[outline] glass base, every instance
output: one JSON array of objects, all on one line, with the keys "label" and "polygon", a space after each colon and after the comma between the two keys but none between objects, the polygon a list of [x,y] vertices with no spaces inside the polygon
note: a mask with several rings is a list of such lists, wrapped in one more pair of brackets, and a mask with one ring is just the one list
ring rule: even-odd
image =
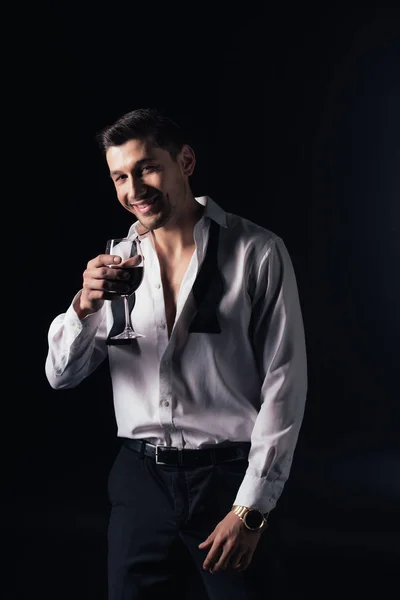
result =
[{"label": "glass base", "polygon": [[146,337],[142,334],[138,333],[133,330],[129,329],[125,329],[124,331],[119,334],[115,336],[113,336],[109,339],[116,340],[129,340],[144,337]]}]

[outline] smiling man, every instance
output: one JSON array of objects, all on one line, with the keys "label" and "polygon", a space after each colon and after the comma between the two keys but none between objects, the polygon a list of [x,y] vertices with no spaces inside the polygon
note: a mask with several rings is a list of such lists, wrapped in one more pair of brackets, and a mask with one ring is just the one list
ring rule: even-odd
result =
[{"label": "smiling man", "polygon": [[189,176],[193,171],[195,163],[194,153],[190,146],[184,145],[181,150],[179,163],[167,150],[153,146],[150,140],[130,140],[119,146],[112,146],[107,149],[106,156],[112,178],[115,185],[118,199],[125,208],[133,211],[140,222],[149,229],[157,229],[166,225],[170,218],[174,216],[184,220],[185,214],[185,203],[189,190],[186,179],[182,177],[181,165],[183,166],[185,175]]},{"label": "smiling man", "polygon": [[[88,261],[81,290],[77,291],[65,313],[58,315],[49,326],[46,375],[53,389],[73,388],[86,378],[108,357],[113,387],[113,401],[121,446],[110,473],[108,490],[111,506],[108,539],[109,600],[149,600],[170,593],[182,598],[179,556],[186,552],[204,581],[204,597],[213,600],[253,600],[270,597],[283,583],[268,568],[273,564],[272,545],[268,523],[288,477],[304,413],[307,386],[305,338],[296,282],[290,257],[281,238],[259,225],[224,210],[208,196],[195,198],[188,183],[195,167],[195,155],[177,124],[155,110],[139,109],[123,116],[98,135],[119,202],[134,218],[126,237],[140,239],[144,261],[144,280],[131,299],[131,323],[145,336],[119,346],[110,339],[110,331],[124,324],[115,298],[127,289],[120,270],[109,267],[115,257],[102,254]],[[125,266],[134,266],[140,260],[133,256]]]}]

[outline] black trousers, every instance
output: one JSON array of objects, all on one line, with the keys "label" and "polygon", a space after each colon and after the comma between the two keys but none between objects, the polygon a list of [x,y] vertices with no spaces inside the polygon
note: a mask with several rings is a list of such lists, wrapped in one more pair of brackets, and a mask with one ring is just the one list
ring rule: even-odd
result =
[{"label": "black trousers", "polygon": [[282,569],[276,535],[271,527],[263,533],[249,568],[242,572],[228,570],[212,574],[203,570],[202,565],[208,551],[199,549],[198,544],[206,539],[231,508],[247,466],[247,459],[212,466],[194,467],[176,467],[157,465],[152,458],[144,457],[122,445],[110,472],[108,489],[111,506],[108,536],[108,570],[109,600],[154,600],[169,597],[179,600],[258,600],[284,598],[285,575]]}]

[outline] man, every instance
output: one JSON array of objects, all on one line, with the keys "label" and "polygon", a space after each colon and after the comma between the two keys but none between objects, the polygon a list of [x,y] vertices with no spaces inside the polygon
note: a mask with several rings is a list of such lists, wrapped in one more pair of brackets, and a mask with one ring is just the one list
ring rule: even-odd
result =
[{"label": "man", "polygon": [[[288,477],[304,411],[307,385],[305,341],[296,281],[289,255],[281,238],[261,226],[223,210],[209,197],[194,198],[188,181],[195,168],[195,155],[176,123],[152,109],[139,109],[125,115],[98,135],[120,204],[136,218],[126,237],[140,237],[145,278],[131,299],[131,325],[144,336],[121,346],[113,343],[110,333],[123,328],[124,320],[119,297],[126,289],[122,269],[109,267],[120,259],[104,253],[89,261],[83,275],[83,285],[66,312],[56,317],[49,328],[46,376],[54,389],[74,388],[109,357],[120,449],[109,476],[110,515],[108,541],[109,600],[160,598],[160,593],[179,590],[179,559],[183,548],[201,573],[208,599],[250,600],[267,597],[268,513],[274,509]],[[124,268],[138,264],[138,256],[125,261]]]}]

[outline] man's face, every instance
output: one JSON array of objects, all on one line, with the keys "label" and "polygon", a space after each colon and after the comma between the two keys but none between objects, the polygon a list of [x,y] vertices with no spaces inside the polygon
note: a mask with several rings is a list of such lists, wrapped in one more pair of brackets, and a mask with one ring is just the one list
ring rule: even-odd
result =
[{"label": "man's face", "polygon": [[150,141],[143,141],[134,139],[127,142],[120,146],[111,146],[106,153],[106,158],[119,201],[123,207],[132,212],[146,229],[157,229],[178,215],[180,207],[184,204],[187,191],[188,157],[191,153],[191,149],[184,145],[175,162],[167,150],[153,146]]}]

